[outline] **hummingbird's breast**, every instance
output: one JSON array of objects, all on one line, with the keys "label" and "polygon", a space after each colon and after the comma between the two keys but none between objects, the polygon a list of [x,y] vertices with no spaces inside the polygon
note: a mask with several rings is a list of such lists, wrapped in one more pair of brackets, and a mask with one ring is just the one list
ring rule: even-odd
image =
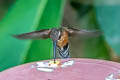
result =
[{"label": "hummingbird's breast", "polygon": [[61,36],[59,40],[57,42],[57,46],[61,48],[65,46],[66,44],[67,46],[68,40],[68,34],[64,29],[61,34]]}]

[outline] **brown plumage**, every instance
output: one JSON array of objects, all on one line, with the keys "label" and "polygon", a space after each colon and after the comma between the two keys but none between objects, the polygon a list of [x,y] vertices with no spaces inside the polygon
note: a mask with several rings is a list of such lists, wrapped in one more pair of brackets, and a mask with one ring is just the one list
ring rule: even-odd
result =
[{"label": "brown plumage", "polygon": [[68,42],[68,33],[64,30],[62,33],[61,37],[57,42],[57,46],[59,46],[61,48],[65,46]]}]

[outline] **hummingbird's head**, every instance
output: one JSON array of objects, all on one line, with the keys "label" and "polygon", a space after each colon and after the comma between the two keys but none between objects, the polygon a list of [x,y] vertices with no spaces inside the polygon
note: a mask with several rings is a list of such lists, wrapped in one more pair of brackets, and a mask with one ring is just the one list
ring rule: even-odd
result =
[{"label": "hummingbird's head", "polygon": [[58,29],[54,28],[51,29],[50,37],[53,41],[57,41],[59,39],[60,35],[60,31]]}]

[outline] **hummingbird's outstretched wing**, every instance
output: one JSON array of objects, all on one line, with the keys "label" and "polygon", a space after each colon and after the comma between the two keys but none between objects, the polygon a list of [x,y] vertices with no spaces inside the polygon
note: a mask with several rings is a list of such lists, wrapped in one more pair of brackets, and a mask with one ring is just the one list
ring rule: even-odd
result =
[{"label": "hummingbird's outstretched wing", "polygon": [[97,37],[101,35],[103,33],[101,31],[97,30],[89,30],[91,31],[79,29],[71,28],[64,28],[68,33],[68,35],[72,37],[73,36],[86,37]]},{"label": "hummingbird's outstretched wing", "polygon": [[49,35],[51,31],[50,29],[46,29],[42,30],[31,32],[18,35],[12,35],[15,37],[19,39],[44,39],[49,38]]}]

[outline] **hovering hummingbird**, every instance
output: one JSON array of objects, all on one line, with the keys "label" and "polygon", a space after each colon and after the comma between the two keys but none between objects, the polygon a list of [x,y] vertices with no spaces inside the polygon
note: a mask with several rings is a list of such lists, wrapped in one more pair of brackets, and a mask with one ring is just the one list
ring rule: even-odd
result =
[{"label": "hovering hummingbird", "polygon": [[56,54],[56,49],[58,49],[59,53],[59,55],[63,58],[69,58],[69,37],[83,37],[81,36],[90,37],[96,37],[100,35],[101,33],[101,32],[97,30],[91,31],[79,29],[64,27],[59,28],[57,29],[58,28],[45,29],[37,31],[26,33],[18,35],[15,35],[13,36],[19,39],[44,39],[51,38],[53,42],[53,45],[54,49],[53,47],[54,55],[53,53],[54,58],[54,62],[55,64]]}]

